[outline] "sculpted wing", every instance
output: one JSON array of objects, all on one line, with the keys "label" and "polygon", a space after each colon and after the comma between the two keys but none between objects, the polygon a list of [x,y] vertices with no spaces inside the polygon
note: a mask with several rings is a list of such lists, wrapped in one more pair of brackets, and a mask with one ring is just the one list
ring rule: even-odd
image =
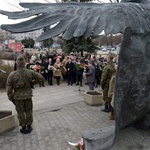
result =
[{"label": "sculpted wing", "polygon": [[53,25],[55,26],[43,34],[37,39],[42,40],[47,39],[58,35],[64,32],[63,37],[64,39],[68,40],[74,37],[84,36],[85,37],[96,36],[104,30],[106,34],[114,33],[123,32],[126,26],[130,27],[132,32],[138,34],[150,32],[150,5],[141,4],[135,3],[105,3],[101,4],[89,3],[52,3],[48,4],[34,3],[19,3],[23,7],[28,9],[23,11],[18,12],[14,12],[0,11],[0,13],[8,16],[8,18],[15,19],[26,18],[34,16],[33,18],[27,21],[21,23],[10,25],[2,25],[1,28],[14,33],[27,32],[40,29],[49,26]]}]

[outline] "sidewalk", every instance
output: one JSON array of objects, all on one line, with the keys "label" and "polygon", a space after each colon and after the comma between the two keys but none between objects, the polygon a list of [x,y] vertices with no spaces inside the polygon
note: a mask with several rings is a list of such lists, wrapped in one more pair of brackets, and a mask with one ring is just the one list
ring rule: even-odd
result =
[{"label": "sidewalk", "polygon": [[[101,112],[100,110],[102,106],[94,107],[96,106],[89,106],[84,103],[83,98],[83,92],[78,91],[79,87],[74,85],[69,87],[66,83],[62,83],[60,86],[56,85],[52,86],[40,87],[36,87],[33,91],[34,120],[33,125],[33,132],[30,134],[24,135],[19,132],[20,127],[18,125],[18,121],[16,117],[16,128],[12,131],[7,132],[0,136],[0,150],[66,150],[68,146],[67,141],[74,142],[80,140],[84,131],[96,128],[99,128],[114,125],[114,121],[109,121],[109,115],[111,114]],[[7,98],[6,92],[2,92],[0,95],[0,110],[6,110],[10,109],[14,110],[15,109],[13,105]],[[80,90],[88,90],[88,85],[83,85]],[[95,90],[100,90],[100,88],[96,88]]]}]

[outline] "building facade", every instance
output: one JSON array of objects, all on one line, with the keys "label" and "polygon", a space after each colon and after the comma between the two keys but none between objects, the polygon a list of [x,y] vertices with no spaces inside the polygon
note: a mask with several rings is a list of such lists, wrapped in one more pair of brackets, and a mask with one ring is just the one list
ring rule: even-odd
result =
[{"label": "building facade", "polygon": [[26,38],[30,38],[36,41],[37,38],[42,34],[43,30],[42,29],[40,30],[33,31],[31,32],[21,33],[17,33],[13,34],[15,33],[11,34],[15,37],[16,41],[21,41],[21,40]]},{"label": "building facade", "polygon": [[7,31],[3,30],[0,28],[0,32],[2,32],[4,36],[5,40],[15,39],[15,40],[19,42],[24,39],[27,38],[31,38],[35,40],[36,42],[37,37],[38,37],[42,34],[43,30],[42,29],[30,32],[22,33],[11,33]]}]

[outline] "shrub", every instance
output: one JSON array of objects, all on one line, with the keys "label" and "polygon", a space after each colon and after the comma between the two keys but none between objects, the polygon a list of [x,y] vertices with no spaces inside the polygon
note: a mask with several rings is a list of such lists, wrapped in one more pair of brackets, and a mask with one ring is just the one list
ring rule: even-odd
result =
[{"label": "shrub", "polygon": [[14,54],[11,52],[0,52],[0,59],[10,60],[14,60]]},{"label": "shrub", "polygon": [[[11,52],[5,51],[4,50],[0,52],[0,59],[7,60],[14,60],[14,52]],[[29,61],[32,55],[32,53],[27,53],[27,52],[22,54],[21,52],[18,52],[18,56],[21,55],[23,55],[27,62]]]},{"label": "shrub", "polygon": [[6,70],[6,74],[1,72],[0,73],[0,89],[5,89],[6,88],[6,84],[7,78],[9,74],[9,73],[13,71],[13,66],[12,66],[8,64],[9,65],[5,65],[1,63],[0,64],[0,69],[4,70],[5,72]]}]

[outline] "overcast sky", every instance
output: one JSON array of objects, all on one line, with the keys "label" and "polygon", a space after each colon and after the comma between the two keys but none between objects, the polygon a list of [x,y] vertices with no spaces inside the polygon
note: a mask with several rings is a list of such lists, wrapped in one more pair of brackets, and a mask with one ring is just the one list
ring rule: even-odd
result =
[{"label": "overcast sky", "polygon": [[[13,11],[17,11],[15,10],[19,11],[23,9],[19,6],[20,1],[21,2],[43,2],[41,3],[55,2],[55,0],[0,0],[0,9],[2,10]],[[9,17],[0,14],[0,25],[3,24],[11,24],[21,22],[21,20],[11,20],[7,18]],[[109,0],[101,0],[104,2],[109,2]]]}]

